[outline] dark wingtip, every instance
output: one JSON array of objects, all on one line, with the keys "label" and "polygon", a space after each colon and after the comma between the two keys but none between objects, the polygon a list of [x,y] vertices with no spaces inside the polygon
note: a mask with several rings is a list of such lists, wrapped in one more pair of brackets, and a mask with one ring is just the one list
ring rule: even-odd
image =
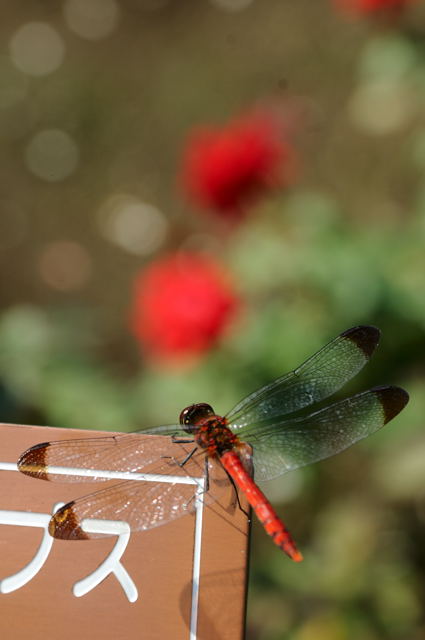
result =
[{"label": "dark wingtip", "polygon": [[341,336],[346,338],[356,344],[359,349],[363,352],[365,356],[369,359],[378,345],[381,333],[377,327],[369,325],[361,325],[349,329],[343,332]]},{"label": "dark wingtip", "polygon": [[22,453],[17,461],[17,465],[20,472],[26,475],[46,480],[48,479],[46,464],[46,450],[50,443],[44,442],[33,446]]},{"label": "dark wingtip", "polygon": [[376,387],[372,389],[381,402],[385,417],[385,424],[387,423],[400,413],[407,404],[409,400],[409,394],[402,388],[395,386],[384,386],[382,387]]},{"label": "dark wingtip", "polygon": [[89,539],[89,535],[83,531],[78,522],[77,517],[73,508],[75,501],[71,501],[56,511],[50,520],[48,528],[49,534],[56,539],[71,540],[84,540]]}]

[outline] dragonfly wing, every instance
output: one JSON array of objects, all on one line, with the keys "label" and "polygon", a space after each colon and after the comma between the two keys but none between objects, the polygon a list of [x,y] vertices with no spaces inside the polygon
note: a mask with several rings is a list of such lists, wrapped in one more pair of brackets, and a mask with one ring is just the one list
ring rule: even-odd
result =
[{"label": "dragonfly wing", "polygon": [[[17,464],[20,471],[29,476],[50,481],[67,482],[83,482],[98,480],[106,479],[98,476],[89,477],[75,473],[55,473],[54,468],[98,470],[129,472],[138,472],[158,460],[163,455],[164,447],[164,442],[153,437],[144,433],[133,433],[102,437],[75,439],[40,443],[26,450],[20,457]],[[157,428],[156,434],[166,435],[181,432],[181,428],[178,424],[165,427]]]},{"label": "dragonfly wing", "polygon": [[298,368],[248,396],[232,409],[226,416],[232,429],[236,430],[250,423],[266,418],[272,418],[292,413],[328,397],[334,393],[362,369],[370,358],[379,341],[380,333],[378,329],[372,326],[358,326],[344,332],[311,357]]},{"label": "dragonfly wing", "polygon": [[250,443],[253,448],[253,456],[256,480],[268,480],[293,470],[339,453],[358,441],[377,431],[399,413],[407,403],[409,398],[407,392],[398,387],[388,386],[375,388],[351,397],[304,417],[279,422],[248,425],[241,432],[240,437]]},{"label": "dragonfly wing", "polygon": [[[91,519],[123,521],[129,524],[131,530],[135,531],[149,529],[166,523],[181,516],[194,511],[196,506],[196,495],[203,502],[208,502],[209,494],[202,493],[203,486],[200,480],[189,476],[176,465],[175,469],[167,469],[171,476],[164,475],[162,481],[157,479],[151,482],[130,480],[115,484],[73,501],[61,508],[52,516],[49,526],[49,532],[53,537],[67,540],[97,538],[105,534],[84,531],[84,520]],[[182,476],[182,481],[174,480],[173,471]],[[189,480],[190,484],[182,482]]]},{"label": "dragonfly wing", "polygon": [[173,424],[171,425],[164,425],[152,427],[131,432],[135,434],[171,436],[175,437],[177,439],[182,439],[187,440],[191,438],[189,433],[183,429],[182,425]]}]

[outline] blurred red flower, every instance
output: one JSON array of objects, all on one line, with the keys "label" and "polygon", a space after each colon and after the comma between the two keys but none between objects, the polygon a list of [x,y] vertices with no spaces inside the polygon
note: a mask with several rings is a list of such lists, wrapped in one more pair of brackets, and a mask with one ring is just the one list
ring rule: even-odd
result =
[{"label": "blurred red flower", "polygon": [[155,358],[173,360],[199,355],[209,349],[225,331],[233,318],[239,305],[238,298],[232,290],[224,271],[213,259],[197,253],[181,253],[168,256],[154,262],[141,272],[135,281],[135,292],[132,319],[132,329],[135,336],[144,346],[149,354]]},{"label": "blurred red flower", "polygon": [[414,0],[333,0],[334,4],[341,8],[346,10],[350,13],[355,14],[393,13],[397,13]]},{"label": "blurred red flower", "polygon": [[195,205],[208,209],[228,219],[239,220],[246,214],[248,209],[261,194],[277,186],[284,186],[293,180],[294,150],[286,138],[282,123],[273,111],[262,110],[251,113],[237,119],[222,127],[205,127],[195,130],[188,138],[183,154],[181,179],[183,189]]}]

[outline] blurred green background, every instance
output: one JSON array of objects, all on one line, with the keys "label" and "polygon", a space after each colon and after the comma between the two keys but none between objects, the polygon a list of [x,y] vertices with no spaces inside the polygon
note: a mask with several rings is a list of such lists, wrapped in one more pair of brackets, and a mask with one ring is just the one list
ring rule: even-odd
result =
[{"label": "blurred green background", "polygon": [[[343,393],[387,383],[403,385],[412,396],[407,409],[384,430],[344,454],[269,483],[265,488],[297,540],[306,562],[296,566],[278,552],[254,522],[246,636],[251,640],[418,640],[424,638],[425,560],[425,396],[425,13],[423,1],[411,4],[397,22],[387,25],[367,17],[349,21],[327,0],[138,0],[69,0],[60,3],[23,1],[2,8],[0,78],[0,261],[0,420],[69,427],[126,430],[175,422],[182,408],[195,401],[208,401],[222,414],[245,394],[295,366],[339,332],[360,323],[375,324],[384,332],[380,348],[370,364]],[[230,234],[223,234],[213,219],[186,205],[176,187],[179,160],[186,135],[196,124],[224,122],[270,96],[302,105],[303,123],[296,142],[302,165],[297,185],[262,199],[251,216]],[[211,248],[230,272],[244,307],[236,328],[192,367],[167,367],[146,363],[128,327],[133,278],[140,269],[168,249]]]}]

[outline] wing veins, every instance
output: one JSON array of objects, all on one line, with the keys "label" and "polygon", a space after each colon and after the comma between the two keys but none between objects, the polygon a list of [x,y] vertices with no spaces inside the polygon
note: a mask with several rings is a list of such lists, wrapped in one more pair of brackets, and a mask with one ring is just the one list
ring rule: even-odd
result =
[{"label": "wing veins", "polygon": [[332,395],[357,373],[368,361],[379,341],[380,330],[370,326],[359,326],[345,331],[309,358],[297,368],[257,391],[249,395],[240,402],[226,415],[232,427],[237,430],[250,422],[261,420],[263,416],[274,417],[290,414]]}]

